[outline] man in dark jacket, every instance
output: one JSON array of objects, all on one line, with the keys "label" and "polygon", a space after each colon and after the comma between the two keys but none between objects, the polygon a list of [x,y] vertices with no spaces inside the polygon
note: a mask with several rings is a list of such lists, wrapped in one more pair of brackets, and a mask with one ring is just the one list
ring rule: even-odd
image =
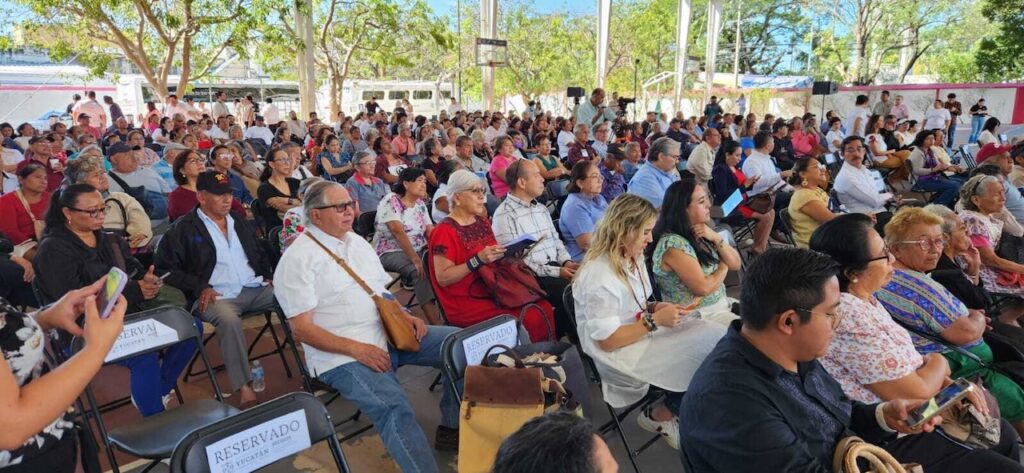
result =
[{"label": "man in dark jacket", "polygon": [[193,303],[194,310],[202,318],[215,326],[225,364],[231,381],[232,391],[240,390],[242,406],[256,400],[255,394],[248,384],[250,377],[246,342],[241,321],[242,314],[255,314],[274,309],[274,302],[271,284],[272,272],[269,261],[256,240],[254,230],[243,216],[230,214],[233,191],[228,175],[215,171],[205,171],[198,176],[197,185],[199,207],[179,219],[161,241],[156,255],[156,266],[161,274],[169,272],[166,283],[182,290]]}]

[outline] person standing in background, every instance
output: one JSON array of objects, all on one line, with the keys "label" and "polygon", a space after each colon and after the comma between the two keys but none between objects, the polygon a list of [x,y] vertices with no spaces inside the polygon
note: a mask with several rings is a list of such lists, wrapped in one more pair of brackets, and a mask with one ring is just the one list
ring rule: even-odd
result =
[{"label": "person standing in background", "polygon": [[895,102],[891,109],[890,114],[894,116],[898,120],[904,120],[909,118],[909,110],[906,104],[903,100],[903,95],[895,95]]},{"label": "person standing in background", "polygon": [[884,89],[881,93],[880,100],[873,108],[872,113],[879,116],[884,117],[890,114],[893,107],[890,101],[890,92]]},{"label": "person standing in background", "polygon": [[988,116],[988,113],[984,98],[980,98],[975,105],[970,108],[971,118],[971,132],[969,136],[968,143],[976,143],[983,126]]},{"label": "person standing in background", "polygon": [[229,111],[225,102],[226,98],[226,94],[222,91],[218,91],[216,95],[216,100],[212,106],[212,118],[217,121],[220,117],[229,115]]},{"label": "person standing in background", "polygon": [[118,104],[116,104],[111,96],[104,96],[103,100],[109,109],[109,115],[111,122],[116,122],[118,118],[125,117],[126,118]]},{"label": "person standing in background", "polygon": [[960,102],[956,100],[956,94],[952,93],[947,95],[947,100],[944,104],[944,108],[948,110],[950,115],[950,119],[947,131],[947,141],[946,145],[948,148],[952,148],[954,143],[957,123],[959,118],[962,114],[962,106]]},{"label": "person standing in background", "polygon": [[738,116],[744,116],[747,108],[747,100],[745,94],[741,94],[737,100],[738,110]]}]

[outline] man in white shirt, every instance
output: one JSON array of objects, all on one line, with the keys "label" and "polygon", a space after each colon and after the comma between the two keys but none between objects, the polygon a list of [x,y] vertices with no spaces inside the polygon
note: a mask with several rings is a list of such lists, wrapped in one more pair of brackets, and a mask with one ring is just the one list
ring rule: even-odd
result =
[{"label": "man in white shirt", "polygon": [[462,111],[462,107],[456,100],[453,96],[450,101],[450,105],[448,106],[447,110],[449,117],[454,117],[456,113]]},{"label": "man in white shirt", "polygon": [[848,136],[865,136],[865,130],[869,116],[868,104],[869,100],[868,96],[861,94],[856,97],[856,104],[854,108],[847,112],[845,119],[844,126]]},{"label": "man in white shirt", "polygon": [[496,115],[491,118],[490,124],[485,131],[485,140],[487,144],[493,147],[496,139],[498,137],[506,134],[507,126],[503,122],[500,116]]},{"label": "man in white shirt", "polygon": [[87,91],[87,100],[79,103],[76,108],[76,113],[72,117],[77,117],[84,113],[89,117],[89,126],[94,127],[100,130],[106,130],[107,124],[107,116],[103,107],[96,99],[95,91]]},{"label": "man in white shirt", "polygon": [[576,120],[577,124],[585,124],[593,129],[593,128],[602,123],[614,121],[615,115],[611,109],[604,105],[605,95],[605,91],[599,87],[593,90],[589,100],[580,104],[576,111]]},{"label": "man in white shirt", "polygon": [[298,119],[295,111],[290,111],[288,120],[286,122],[292,135],[304,139],[308,133],[308,129],[306,125],[303,121]]},{"label": "man in white shirt", "polygon": [[229,115],[221,115],[216,122],[216,126],[210,129],[207,134],[211,139],[218,140],[222,142],[230,140],[228,133],[229,125]]},{"label": "man in white shirt", "polygon": [[[420,342],[419,352],[406,352],[390,347],[374,301],[334,258],[339,258],[377,294],[390,295],[385,288],[391,281],[370,244],[351,230],[356,216],[355,202],[342,185],[328,181],[314,184],[307,189],[303,206],[308,221],[304,233],[294,241],[282,257],[275,273],[275,294],[297,340],[303,344],[307,364],[312,374],[331,386],[368,416],[378,430],[385,446],[402,471],[437,472],[438,468],[426,437],[419,425],[405,391],[395,375],[395,369],[404,365],[440,367],[440,346],[445,337],[458,329],[445,326],[426,326],[423,321],[410,315],[406,316]],[[444,380],[441,404],[442,417],[436,437],[438,449],[456,447],[458,442],[459,406],[448,382]]]},{"label": "man in white shirt", "polygon": [[264,141],[269,148],[273,140],[274,136],[273,132],[266,126],[263,116],[257,115],[255,118],[255,124],[249,127],[245,130],[244,137],[247,139],[260,139]]},{"label": "man in white shirt", "polygon": [[[793,175],[790,169],[780,173],[770,155],[774,148],[774,140],[772,134],[767,131],[759,131],[754,138],[754,149],[744,162],[742,170],[747,179],[758,178],[749,192],[751,196],[779,187],[779,183]],[[787,207],[793,191],[792,185],[784,184],[776,194],[775,205],[776,211]]]},{"label": "man in white shirt", "polygon": [[702,143],[693,149],[688,159],[687,170],[694,174],[697,182],[707,190],[711,178],[711,174],[714,163],[717,150],[721,142],[721,135],[718,130],[709,127],[704,133]]},{"label": "man in white shirt", "polygon": [[850,136],[842,142],[841,147],[844,163],[835,179],[834,186],[840,202],[852,213],[860,213],[872,216],[887,212],[885,205],[894,198],[890,192],[879,192],[876,180],[875,172],[864,165],[865,149],[865,144],[862,138],[857,136]]},{"label": "man in white shirt", "polygon": [[176,114],[179,114],[183,117],[188,117],[190,110],[189,108],[179,102],[178,97],[174,94],[169,94],[163,111],[163,116],[168,117],[172,117]]},{"label": "man in white shirt", "polygon": [[228,108],[226,104],[226,94],[222,91],[218,91],[216,95],[216,100],[212,107],[212,118],[218,121],[221,116],[225,117],[230,114]]},{"label": "man in white shirt", "polygon": [[277,127],[281,119],[280,112],[278,108],[273,102],[272,98],[266,98],[266,106],[264,107],[262,115],[269,127],[272,133],[276,132]]},{"label": "man in white shirt", "polygon": [[[555,228],[547,207],[535,200],[545,191],[545,181],[534,161],[520,159],[509,165],[505,172],[505,179],[510,191],[494,213],[492,228],[497,242],[503,245],[525,234],[533,236],[538,241],[523,257],[524,261],[537,276],[547,295],[546,299],[555,308],[556,328],[559,332],[570,326],[562,297],[566,286],[570,284],[579,265],[573,261]],[[561,338],[562,333],[557,333],[555,338]]]}]

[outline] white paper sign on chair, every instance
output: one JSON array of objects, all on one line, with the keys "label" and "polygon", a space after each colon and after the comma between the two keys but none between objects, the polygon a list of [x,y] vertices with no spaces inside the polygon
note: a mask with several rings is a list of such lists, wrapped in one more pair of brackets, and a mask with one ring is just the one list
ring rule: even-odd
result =
[{"label": "white paper sign on chair", "polygon": [[[518,345],[518,328],[515,321],[509,321],[467,338],[462,342],[464,351],[466,358],[466,366],[472,366],[479,365],[483,360],[486,351],[495,345],[499,344],[511,347]],[[499,353],[505,350],[498,349],[491,353]]]},{"label": "white paper sign on chair", "polygon": [[251,472],[291,455],[309,448],[311,444],[304,410],[297,410],[232,435],[205,447],[210,473],[234,473]]},{"label": "white paper sign on chair", "polygon": [[149,319],[125,324],[121,333],[105,359],[105,362],[127,356],[166,344],[174,342],[178,340],[177,332],[172,328],[154,319]]}]

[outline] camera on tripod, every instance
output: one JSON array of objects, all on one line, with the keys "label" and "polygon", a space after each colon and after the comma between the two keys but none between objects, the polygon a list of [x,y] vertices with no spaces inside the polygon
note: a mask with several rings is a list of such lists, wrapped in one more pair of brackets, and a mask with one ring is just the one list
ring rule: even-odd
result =
[{"label": "camera on tripod", "polygon": [[622,116],[626,115],[626,110],[628,105],[637,103],[635,97],[629,98],[631,97],[620,97],[617,99],[618,111],[617,115]]}]

